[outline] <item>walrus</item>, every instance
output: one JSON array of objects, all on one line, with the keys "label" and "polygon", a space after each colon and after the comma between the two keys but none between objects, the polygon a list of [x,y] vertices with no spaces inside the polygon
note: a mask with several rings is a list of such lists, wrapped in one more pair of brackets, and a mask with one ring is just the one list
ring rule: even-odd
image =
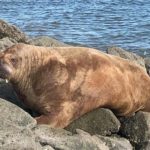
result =
[{"label": "walrus", "polygon": [[13,86],[16,92],[19,97],[27,107],[39,113],[41,115],[36,118],[38,124],[47,124],[51,127],[58,128],[64,128],[74,120],[86,113],[91,111],[94,109],[102,107],[111,109],[117,116],[129,116],[140,110],[150,112],[150,78],[143,68],[129,61],[119,57],[107,54],[95,49],[83,47],[57,47],[49,48],[23,44],[17,44],[0,53],[0,77],[9,81]]}]

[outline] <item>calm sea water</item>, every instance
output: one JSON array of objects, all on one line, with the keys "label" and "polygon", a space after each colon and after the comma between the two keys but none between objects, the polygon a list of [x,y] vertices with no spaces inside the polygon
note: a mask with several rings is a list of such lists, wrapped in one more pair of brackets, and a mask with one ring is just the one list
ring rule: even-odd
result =
[{"label": "calm sea water", "polygon": [[99,48],[104,49],[108,46],[116,45],[142,55],[150,55],[150,0],[0,0],[0,18],[5,20],[18,26],[25,32],[30,36],[48,35],[62,41],[67,42],[79,43],[91,47]]}]

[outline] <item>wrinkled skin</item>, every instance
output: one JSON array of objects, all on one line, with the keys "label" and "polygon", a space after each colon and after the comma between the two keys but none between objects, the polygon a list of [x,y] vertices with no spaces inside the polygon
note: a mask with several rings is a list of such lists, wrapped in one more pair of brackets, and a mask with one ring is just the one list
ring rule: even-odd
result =
[{"label": "wrinkled skin", "polygon": [[0,53],[0,77],[4,79],[8,79],[12,84],[16,92],[20,98],[27,107],[36,111],[42,115],[36,119],[39,124],[48,124],[52,127],[63,128],[65,127],[74,120],[86,113],[94,109],[101,107],[112,109],[117,115],[124,116],[129,116],[139,110],[150,111],[150,78],[142,68],[133,63],[121,58],[103,53],[94,49],[77,47],[66,47],[50,48],[40,47],[22,44],[18,44],[13,46],[5,51]]}]

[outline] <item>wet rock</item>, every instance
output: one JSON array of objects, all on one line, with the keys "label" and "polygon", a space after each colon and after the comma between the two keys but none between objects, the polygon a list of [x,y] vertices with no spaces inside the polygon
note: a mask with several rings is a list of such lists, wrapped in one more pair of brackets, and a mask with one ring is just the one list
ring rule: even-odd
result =
[{"label": "wet rock", "polygon": [[0,39],[0,51],[3,50],[4,50],[10,47],[16,43],[15,40],[9,39],[7,36],[6,38]]},{"label": "wet rock", "polygon": [[111,150],[132,150],[133,148],[129,141],[127,139],[119,137],[114,137],[116,136],[112,137],[108,137],[99,135],[95,135],[102,140],[109,148]]},{"label": "wet rock", "polygon": [[142,57],[135,54],[131,52],[125,51],[124,49],[117,47],[111,47],[107,49],[107,53],[110,54],[115,55],[121,57],[125,59],[127,59],[134,62],[135,63],[141,66],[145,69],[145,63],[143,58]]},{"label": "wet rock", "polygon": [[144,60],[145,60],[145,64],[146,68],[148,74],[150,75],[150,57],[146,57]]},{"label": "wet rock", "polygon": [[30,40],[29,39],[29,44],[38,46],[53,47],[58,47],[65,46],[63,47],[70,46],[66,44],[57,40],[47,36],[39,36],[35,38],[34,38]]},{"label": "wet rock", "polygon": [[15,40],[15,41],[20,42],[26,42],[27,41],[27,37],[26,36],[20,29],[13,25],[11,25],[6,22],[2,20],[0,20],[0,39],[7,37],[8,37]]},{"label": "wet rock", "polygon": [[113,134],[111,133],[116,133],[118,132],[120,127],[120,123],[114,114],[110,110],[101,108],[92,111],[84,115],[70,124],[68,127],[66,127],[67,130],[72,132],[75,133],[76,129],[81,129],[91,134],[109,135]]},{"label": "wet rock", "polygon": [[134,145],[137,150],[140,150],[141,146],[142,147],[145,149],[149,147],[150,143],[149,144],[150,140],[150,113],[139,111],[141,112],[136,113],[136,115],[132,117],[128,118],[120,118],[121,123],[120,134],[125,137],[129,139],[132,144]]}]

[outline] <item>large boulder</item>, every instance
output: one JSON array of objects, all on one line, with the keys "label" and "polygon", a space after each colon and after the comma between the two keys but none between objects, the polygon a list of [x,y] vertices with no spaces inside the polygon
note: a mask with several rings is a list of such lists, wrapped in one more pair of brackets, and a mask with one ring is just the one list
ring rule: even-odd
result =
[{"label": "large boulder", "polygon": [[7,37],[8,37],[15,40],[15,41],[20,42],[25,42],[26,44],[27,40],[27,37],[26,36],[20,29],[13,25],[11,25],[2,20],[0,20],[0,39]]},{"label": "large boulder", "polygon": [[40,150],[40,144],[35,141],[35,137],[33,133],[32,135],[31,129],[36,126],[36,121],[27,113],[20,108],[15,105],[11,103],[6,101],[7,100],[0,99],[0,149],[7,150],[7,149],[10,150],[18,149],[22,150],[27,149],[35,149]]},{"label": "large boulder", "polygon": [[109,135],[113,134],[111,133],[116,133],[118,132],[120,127],[120,123],[116,117],[111,111],[107,109],[100,108],[95,110],[94,110],[84,115],[70,124],[68,127],[66,127],[67,130],[72,132],[75,133],[76,131],[76,129],[81,129],[91,134]]},{"label": "large boulder", "polygon": [[38,46],[53,47],[63,47],[70,46],[53,38],[46,36],[39,36],[35,38],[34,38],[30,40],[29,39],[29,44]]},{"label": "large boulder", "polygon": [[108,150],[121,149],[126,150],[126,149],[130,150],[131,146],[129,142],[125,139],[121,138],[106,137],[95,135],[92,136],[88,133],[81,130],[77,129],[76,134],[72,134],[72,133],[63,129],[57,129],[51,128],[47,125],[37,125],[35,119],[34,119],[27,113],[22,110],[22,109],[11,103],[6,101],[7,100],[0,99],[0,123],[1,121],[0,128],[0,149],[7,150],[12,150],[16,149],[23,150],[27,149],[36,150],[54,150],[58,149],[65,150],[80,150],[78,149],[89,150],[93,149],[96,150]]},{"label": "large boulder", "polygon": [[90,135],[91,134],[85,132],[81,130],[79,130],[78,129],[77,134],[73,135],[71,133],[61,129],[55,129],[49,128],[46,126],[40,126],[36,128],[35,127],[34,131],[37,138],[37,141],[43,145],[49,145],[53,147],[54,149],[69,150],[81,150],[79,149],[86,150],[93,150],[91,149],[98,150],[109,150],[109,147],[105,145],[105,143],[101,141],[98,137],[94,137]]},{"label": "large boulder", "polygon": [[148,74],[150,75],[150,57],[146,57],[144,60],[145,60],[145,64],[146,68]]},{"label": "large boulder", "polygon": [[141,111],[137,113],[136,114],[136,115],[129,118],[127,118],[121,117],[120,119],[121,123],[120,134],[125,137],[129,139],[132,144],[134,145],[137,150],[139,150],[144,149],[144,150],[149,148],[150,142],[150,113],[145,112],[141,112]]},{"label": "large boulder", "polygon": [[34,128],[33,133],[34,131],[37,141],[43,145],[50,146],[54,148],[54,149],[69,150],[81,150],[79,149],[86,150],[128,150],[132,150],[132,147],[129,141],[123,138],[118,137],[107,137],[98,135],[94,135],[92,136],[88,133],[82,130],[77,129],[76,134],[72,134],[62,129],[52,129],[45,125],[41,125]]},{"label": "large boulder", "polygon": [[107,49],[107,53],[110,54],[121,57],[125,59],[127,59],[134,62],[135,63],[143,67],[145,71],[145,65],[144,58],[143,58],[140,56],[131,52],[129,52],[121,48],[117,47],[110,47]]},{"label": "large boulder", "polygon": [[[9,130],[9,126],[10,126],[12,130],[12,126],[18,126],[20,128],[31,128],[35,126],[36,124],[36,120],[32,118],[29,114],[20,108],[13,104],[5,100],[0,98],[0,120],[1,124],[0,125],[0,129],[6,130],[5,129]],[[8,127],[5,126],[8,125]]]}]

